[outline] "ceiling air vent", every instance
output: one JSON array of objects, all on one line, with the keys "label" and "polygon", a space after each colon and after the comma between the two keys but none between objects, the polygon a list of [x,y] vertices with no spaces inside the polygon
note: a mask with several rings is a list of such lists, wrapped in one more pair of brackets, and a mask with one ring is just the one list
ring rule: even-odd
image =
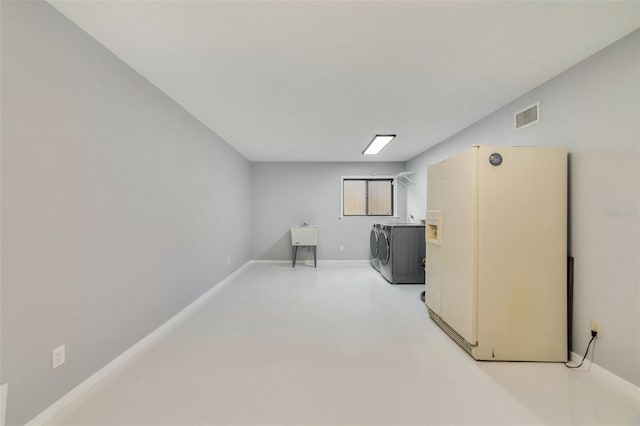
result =
[{"label": "ceiling air vent", "polygon": [[528,126],[539,122],[540,118],[540,110],[539,112],[540,103],[538,102],[532,105],[531,105],[520,111],[516,112],[514,116],[515,120],[514,122],[515,130],[518,130]]}]

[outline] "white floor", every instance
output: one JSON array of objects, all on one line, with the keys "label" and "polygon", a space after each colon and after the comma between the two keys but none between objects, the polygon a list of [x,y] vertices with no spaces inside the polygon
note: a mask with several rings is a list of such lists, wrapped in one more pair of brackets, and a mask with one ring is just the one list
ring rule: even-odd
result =
[{"label": "white floor", "polygon": [[475,362],[430,321],[419,296],[424,286],[387,284],[370,266],[319,264],[317,269],[305,265],[253,264],[175,331],[79,403],[56,416],[50,424],[61,425],[357,425],[470,425],[527,425],[640,424],[640,406],[638,395],[612,385],[595,372],[568,370],[562,364]]}]

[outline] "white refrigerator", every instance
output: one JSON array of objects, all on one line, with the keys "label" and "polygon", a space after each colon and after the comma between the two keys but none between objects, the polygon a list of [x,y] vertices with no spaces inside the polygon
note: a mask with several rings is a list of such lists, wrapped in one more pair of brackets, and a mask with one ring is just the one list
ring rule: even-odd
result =
[{"label": "white refrigerator", "polygon": [[426,260],[426,304],[431,318],[476,360],[546,361],[567,361],[567,149],[554,147],[497,147],[478,145],[455,156],[427,167]]}]

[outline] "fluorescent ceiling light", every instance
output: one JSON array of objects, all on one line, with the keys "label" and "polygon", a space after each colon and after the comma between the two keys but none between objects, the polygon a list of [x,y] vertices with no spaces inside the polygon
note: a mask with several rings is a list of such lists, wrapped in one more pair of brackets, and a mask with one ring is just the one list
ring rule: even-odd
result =
[{"label": "fluorescent ceiling light", "polygon": [[372,155],[377,154],[390,142],[397,136],[395,135],[376,135],[363,152],[363,155]]}]

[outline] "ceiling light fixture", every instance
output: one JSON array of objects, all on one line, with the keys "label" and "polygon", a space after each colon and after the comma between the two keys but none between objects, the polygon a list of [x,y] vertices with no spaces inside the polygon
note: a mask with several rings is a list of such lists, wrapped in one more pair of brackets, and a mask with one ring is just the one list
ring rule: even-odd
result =
[{"label": "ceiling light fixture", "polygon": [[376,135],[373,139],[368,145],[363,152],[363,155],[373,155],[377,154],[390,142],[397,136],[395,135]]}]

